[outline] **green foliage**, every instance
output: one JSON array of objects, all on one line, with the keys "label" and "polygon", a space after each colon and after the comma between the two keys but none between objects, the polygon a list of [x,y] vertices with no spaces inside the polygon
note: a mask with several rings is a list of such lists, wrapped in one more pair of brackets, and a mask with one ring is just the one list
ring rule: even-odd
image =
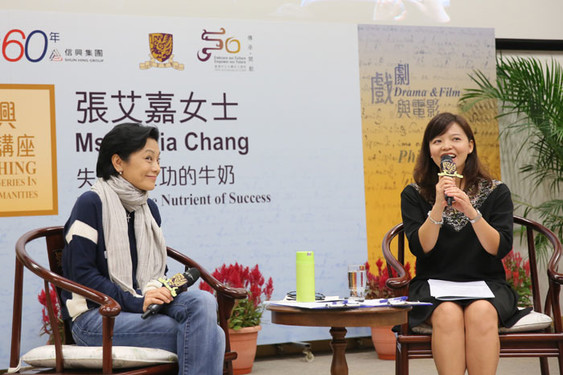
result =
[{"label": "green foliage", "polygon": [[[263,301],[271,299],[273,291],[273,282],[271,277],[266,281],[257,264],[252,268],[235,263],[236,264],[223,265],[215,269],[212,275],[219,281],[224,284],[236,288],[244,288],[247,292],[247,298],[236,301],[229,319],[229,328],[236,330],[247,327],[259,326],[264,309]],[[199,284],[200,289],[214,293],[214,291],[207,283],[203,282]]]},{"label": "green foliage", "polygon": [[553,60],[549,63],[543,63],[534,58],[502,58],[497,59],[497,82],[491,82],[481,71],[475,71],[469,75],[478,88],[466,89],[460,100],[463,108],[467,111],[481,101],[498,100],[500,109],[498,117],[517,118],[503,131],[520,134],[521,143],[517,153],[526,152],[532,156],[531,162],[519,166],[524,178],[530,179],[534,187],[541,185],[549,187],[553,198],[535,206],[524,200],[520,202],[525,208],[524,216],[532,212],[540,217],[544,225],[553,231],[559,238],[563,238],[563,200],[559,199],[563,177],[563,69],[557,61]]},{"label": "green foliage", "polygon": [[255,307],[251,299],[244,299],[236,302],[231,314],[229,321],[229,328],[236,330],[240,329],[244,327],[251,327],[260,325],[262,313],[264,308],[262,304],[257,307]]}]

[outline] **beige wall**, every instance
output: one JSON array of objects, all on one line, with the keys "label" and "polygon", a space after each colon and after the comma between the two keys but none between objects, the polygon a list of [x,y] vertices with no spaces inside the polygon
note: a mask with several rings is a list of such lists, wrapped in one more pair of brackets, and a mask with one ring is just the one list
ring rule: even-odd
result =
[{"label": "beige wall", "polygon": [[[519,171],[519,167],[524,163],[529,156],[525,149],[517,156],[516,154],[519,147],[522,143],[522,135],[510,135],[505,137],[501,137],[500,143],[501,153],[501,172],[503,180],[508,184],[513,194],[525,197],[535,204],[545,201],[549,196],[549,189],[541,187],[537,190],[533,190],[530,181],[523,179]],[[553,58],[563,66],[563,52],[549,53],[544,52],[504,51],[499,51],[498,56],[508,57],[526,57],[533,56],[543,61],[549,62]],[[504,119],[499,122],[499,126],[501,131],[506,128],[508,119]],[[517,211],[520,215],[523,211]]]},{"label": "beige wall", "polygon": [[[523,178],[519,170],[520,166],[530,159],[530,155],[526,151],[526,146],[517,156],[517,152],[522,143],[522,135],[509,134],[508,136],[501,137],[500,141],[501,163],[501,172],[503,181],[508,185],[516,200],[520,197],[525,197],[526,201],[534,205],[536,205],[547,200],[555,198],[546,185],[533,190],[531,181]],[[526,57],[533,56],[549,63],[553,58],[563,66],[563,52],[548,53],[521,51],[501,51],[498,53],[505,57]],[[540,286],[544,294],[547,287],[547,281],[545,267],[545,262],[541,264],[540,280],[546,281]],[[501,131],[506,128],[507,124],[511,119],[507,118],[499,122],[499,127]],[[516,214],[522,215],[524,209],[516,209]],[[559,269],[563,269],[563,261],[561,259]],[[518,248],[518,244],[515,239],[515,248]],[[533,220],[538,218],[530,216]]]}]

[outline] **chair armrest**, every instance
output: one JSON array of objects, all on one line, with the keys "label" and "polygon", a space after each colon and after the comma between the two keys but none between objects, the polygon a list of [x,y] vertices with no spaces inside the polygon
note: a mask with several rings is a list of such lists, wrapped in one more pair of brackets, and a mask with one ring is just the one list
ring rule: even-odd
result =
[{"label": "chair armrest", "polygon": [[201,277],[204,281],[208,283],[218,294],[224,295],[233,299],[243,299],[247,297],[247,291],[243,288],[234,288],[224,284],[220,282],[208,272],[205,268],[200,265],[195,261],[188,256],[172,248],[167,247],[167,252],[170,257],[183,264],[190,267],[195,267],[200,271]]},{"label": "chair armrest", "polygon": [[64,290],[78,294],[89,300],[99,304],[100,308],[99,310],[101,315],[111,317],[117,316],[121,310],[121,306],[112,298],[98,291],[77,283],[47,269],[37,263],[30,257],[25,249],[25,241],[19,241],[16,245],[16,255],[18,259],[25,267],[44,280]]},{"label": "chair armrest", "polygon": [[391,277],[387,279],[386,286],[393,290],[396,296],[407,295],[408,293],[408,286],[411,279],[410,274],[407,272],[402,263],[397,260],[393,254],[390,247],[392,242],[395,237],[399,236],[398,239],[399,254],[404,254],[404,243],[403,224],[399,223],[386,233],[382,242],[382,252],[388,266],[395,270],[398,276],[399,277]]},{"label": "chair armrest", "polygon": [[[548,262],[547,271],[549,280],[561,285],[563,284],[563,274],[557,271],[559,262],[563,252],[561,241],[551,230],[541,224],[526,218],[514,215],[514,222],[526,226],[529,230],[533,230],[545,236],[550,244],[553,246],[553,252]],[[528,248],[534,248],[534,243],[528,245]]]},{"label": "chair armrest", "polygon": [[562,285],[563,285],[563,273],[560,273],[556,271],[552,268],[550,267],[547,271],[549,278],[549,279],[555,283]]},{"label": "chair armrest", "polygon": [[546,299],[546,305],[545,310],[547,314],[549,311],[549,304],[551,304],[552,316],[554,320],[554,324],[553,325],[555,332],[563,332],[563,321],[559,318],[562,314],[560,304],[560,295],[561,285],[563,285],[563,274],[558,271],[558,265],[559,265],[562,253],[562,245],[558,237],[550,230],[548,228],[542,227],[541,233],[546,236],[553,247],[553,252],[547,266],[547,272],[549,284]]},{"label": "chair armrest", "polygon": [[393,278],[391,277],[386,280],[386,286],[395,291],[395,296],[403,296],[408,294],[408,288],[411,278],[410,276],[403,266],[394,258],[389,258],[393,260],[388,260],[386,257],[387,264],[397,272],[398,277]]},{"label": "chair armrest", "polygon": [[[48,294],[49,282],[59,288],[78,294],[91,301],[100,304],[99,312],[102,317],[102,335],[103,339],[102,360],[103,373],[109,374],[112,370],[112,343],[114,319],[121,311],[121,306],[112,298],[102,293],[70,280],[50,270],[43,267],[32,259],[26,251],[26,244],[31,241],[40,237],[60,236],[62,228],[57,227],[35,229],[28,232],[18,239],[16,246],[16,264],[14,288],[14,303],[12,329],[12,342],[10,364],[13,367],[17,365],[21,344],[21,324],[23,281],[23,270],[24,266],[32,272],[44,280],[46,290]],[[62,347],[62,341],[59,336],[55,335],[56,372],[62,372],[64,361]],[[49,316],[55,327],[59,326],[57,322],[52,320],[54,316],[51,303],[48,303]]]},{"label": "chair armrest", "polygon": [[75,293],[80,295],[87,299],[92,301],[100,305],[99,311],[102,316],[113,317],[117,316],[121,311],[121,306],[112,298],[105,294],[63,277],[55,273],[48,271],[50,273],[49,278],[43,277],[46,280],[58,287],[67,291]]},{"label": "chair armrest", "polygon": [[562,253],[562,246],[557,237],[551,232],[553,238],[548,237],[550,241],[554,247],[553,253],[548,263],[547,271],[549,279],[555,283],[563,285],[563,273],[558,272],[558,267]]}]

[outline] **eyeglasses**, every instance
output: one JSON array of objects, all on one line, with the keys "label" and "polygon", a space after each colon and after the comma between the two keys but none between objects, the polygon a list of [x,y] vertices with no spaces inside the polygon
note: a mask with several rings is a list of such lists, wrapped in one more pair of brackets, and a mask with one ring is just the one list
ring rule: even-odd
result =
[{"label": "eyeglasses", "polygon": [[[296,300],[296,291],[291,291],[286,294],[286,299],[289,300]],[[325,295],[321,293],[315,293],[315,300],[323,300],[325,299]]]}]

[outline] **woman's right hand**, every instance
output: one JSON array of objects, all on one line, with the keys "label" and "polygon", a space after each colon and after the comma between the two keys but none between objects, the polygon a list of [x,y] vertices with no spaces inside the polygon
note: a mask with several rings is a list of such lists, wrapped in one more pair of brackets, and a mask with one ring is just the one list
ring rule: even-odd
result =
[{"label": "woman's right hand", "polygon": [[455,179],[451,177],[445,176],[441,176],[436,186],[436,202],[435,204],[439,207],[444,208],[448,205],[445,197],[445,191],[447,188],[456,187]]},{"label": "woman's right hand", "polygon": [[170,290],[165,287],[161,287],[159,288],[150,290],[145,293],[143,307],[143,311],[146,311],[149,305],[154,304],[159,304],[168,303],[172,302],[173,298],[171,294]]}]

